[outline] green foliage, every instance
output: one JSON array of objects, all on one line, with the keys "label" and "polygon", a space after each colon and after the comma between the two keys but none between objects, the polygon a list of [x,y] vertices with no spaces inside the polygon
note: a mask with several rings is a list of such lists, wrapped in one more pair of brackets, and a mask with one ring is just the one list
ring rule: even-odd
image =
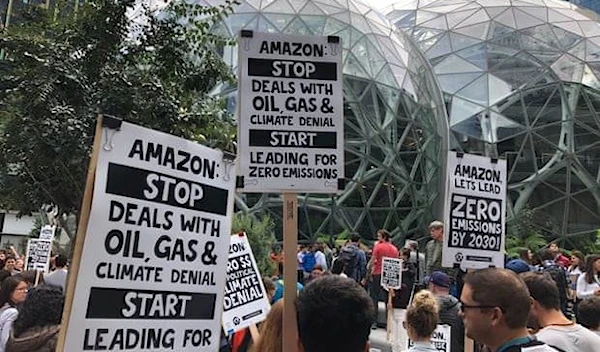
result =
[{"label": "green foliage", "polygon": [[274,234],[273,235],[274,224],[271,218],[267,215],[259,219],[258,219],[252,215],[239,212],[233,216],[232,230],[234,234],[245,231],[250,244],[259,269],[262,274],[265,275],[272,273],[275,269],[273,263],[270,259],[270,253],[272,246],[276,240]]},{"label": "green foliage", "polygon": [[[146,9],[135,22],[125,14],[136,1],[92,0],[81,6],[75,15],[72,8],[59,5],[49,10],[41,6],[32,6],[19,24],[12,24],[0,33],[0,46],[7,54],[7,59],[0,62],[0,207],[18,210],[23,213],[35,212],[44,204],[54,204],[64,213],[76,213],[83,195],[85,176],[98,111],[135,123],[226,150],[234,151],[235,126],[226,112],[224,102],[210,96],[209,92],[217,83],[233,79],[230,70],[214,50],[229,44],[227,40],[206,33],[211,25],[231,13],[233,1],[217,8],[179,2],[171,4],[157,17]],[[188,21],[177,20],[187,15]]]},{"label": "green foliage", "polygon": [[509,257],[518,257],[520,249],[530,249],[534,252],[547,245],[548,241],[538,230],[534,222],[534,211],[528,208],[524,208],[519,214],[507,221],[506,244],[506,250]]}]

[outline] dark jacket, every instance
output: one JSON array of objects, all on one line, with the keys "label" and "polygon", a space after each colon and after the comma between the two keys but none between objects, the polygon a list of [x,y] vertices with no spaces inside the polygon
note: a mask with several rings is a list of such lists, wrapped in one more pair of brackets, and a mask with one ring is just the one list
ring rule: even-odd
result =
[{"label": "dark jacket", "polygon": [[58,333],[60,329],[59,324],[54,326],[38,327],[34,327],[22,333],[19,337],[15,337],[12,332],[6,346],[6,352],[54,352],[56,348]]},{"label": "dark jacket", "polygon": [[439,313],[439,318],[440,324],[445,324],[450,326],[451,332],[451,352],[462,352],[464,349],[464,327],[462,319],[459,316],[459,301],[454,297],[450,295],[444,296],[436,296],[440,308]]}]

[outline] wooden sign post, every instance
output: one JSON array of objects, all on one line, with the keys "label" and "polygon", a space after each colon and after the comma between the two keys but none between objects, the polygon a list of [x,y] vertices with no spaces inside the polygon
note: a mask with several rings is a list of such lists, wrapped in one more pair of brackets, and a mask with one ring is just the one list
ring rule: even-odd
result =
[{"label": "wooden sign post", "polygon": [[296,315],[294,302],[297,294],[297,255],[298,224],[297,193],[284,193],[283,216],[284,259],[284,309],[283,332],[283,350],[287,352],[297,352],[297,339],[298,341]]}]

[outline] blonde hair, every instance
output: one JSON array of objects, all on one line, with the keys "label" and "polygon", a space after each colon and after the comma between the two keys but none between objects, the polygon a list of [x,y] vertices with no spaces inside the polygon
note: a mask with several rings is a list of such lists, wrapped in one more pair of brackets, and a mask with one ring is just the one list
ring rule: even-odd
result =
[{"label": "blonde hair", "polygon": [[253,351],[268,352],[283,352],[282,339],[283,333],[282,329],[283,323],[283,298],[272,305],[271,309],[265,320],[260,327],[260,337]]},{"label": "blonde hair", "polygon": [[406,319],[407,323],[420,338],[425,338],[430,337],[437,326],[438,322],[438,318],[439,306],[433,294],[427,290],[422,290],[415,294],[412,304],[407,310]]}]

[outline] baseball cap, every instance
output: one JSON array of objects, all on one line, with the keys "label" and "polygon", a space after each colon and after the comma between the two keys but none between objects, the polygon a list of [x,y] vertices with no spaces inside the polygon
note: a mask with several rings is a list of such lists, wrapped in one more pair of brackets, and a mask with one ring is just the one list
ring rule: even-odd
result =
[{"label": "baseball cap", "polygon": [[440,271],[434,271],[431,275],[426,277],[425,280],[426,283],[432,283],[437,286],[448,288],[450,287],[450,280],[449,276],[445,273]]},{"label": "baseball cap", "polygon": [[505,268],[511,270],[516,273],[519,274],[521,273],[530,271],[530,267],[528,263],[521,259],[514,259],[505,264]]}]

